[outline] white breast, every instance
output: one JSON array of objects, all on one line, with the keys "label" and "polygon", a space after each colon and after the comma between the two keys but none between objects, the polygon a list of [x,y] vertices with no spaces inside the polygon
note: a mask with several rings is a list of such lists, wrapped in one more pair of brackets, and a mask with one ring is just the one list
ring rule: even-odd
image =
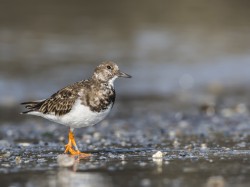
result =
[{"label": "white breast", "polygon": [[50,114],[43,114],[39,112],[31,112],[28,114],[40,116],[49,120],[68,126],[72,128],[77,128],[91,126],[96,124],[102,120],[107,116],[110,111],[112,107],[112,105],[108,106],[108,107],[106,110],[98,112],[94,112],[92,111],[87,107],[81,104],[81,100],[79,99],[77,99],[72,108],[70,112],[66,114],[61,116],[57,116]]}]

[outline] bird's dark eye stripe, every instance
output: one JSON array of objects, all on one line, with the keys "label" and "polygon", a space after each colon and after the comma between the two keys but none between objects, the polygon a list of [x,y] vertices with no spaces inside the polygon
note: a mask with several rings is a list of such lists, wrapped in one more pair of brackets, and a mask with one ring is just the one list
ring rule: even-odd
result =
[{"label": "bird's dark eye stripe", "polygon": [[107,69],[111,69],[111,65],[110,67],[108,64]]}]

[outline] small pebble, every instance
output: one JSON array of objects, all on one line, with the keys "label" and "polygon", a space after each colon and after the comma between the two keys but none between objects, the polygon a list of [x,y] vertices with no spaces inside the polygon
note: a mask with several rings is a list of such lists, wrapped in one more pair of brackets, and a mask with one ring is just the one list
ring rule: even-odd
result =
[{"label": "small pebble", "polygon": [[29,160],[25,160],[24,163],[26,164],[30,162]]},{"label": "small pebble", "polygon": [[207,144],[203,143],[201,145],[201,150],[207,150]]},{"label": "small pebble", "polygon": [[57,139],[62,142],[65,140],[65,137],[63,136],[61,136]]},{"label": "small pebble", "polygon": [[21,142],[17,144],[20,146],[27,147],[31,145],[29,142]]},{"label": "small pebble", "polygon": [[93,135],[93,137],[95,140],[99,140],[101,138],[101,134],[99,132],[95,132]]},{"label": "small pebble", "polygon": [[173,144],[174,148],[178,148],[180,146],[180,142],[178,140],[174,140]]},{"label": "small pebble", "polygon": [[113,158],[113,159],[117,158],[117,155],[113,154],[114,153],[109,153],[108,156],[109,158]]},{"label": "small pebble", "polygon": [[20,156],[17,156],[15,159],[16,164],[20,164],[22,161],[22,160]]},{"label": "small pebble", "polygon": [[75,159],[66,154],[60,154],[62,155],[58,155],[57,160],[57,164],[58,162],[59,167],[69,167],[74,165],[75,161]]},{"label": "small pebble", "polygon": [[119,158],[124,161],[125,159],[125,155],[123,154],[118,156],[120,157]]},{"label": "small pebble", "polygon": [[224,149],[226,151],[230,151],[230,148],[226,147],[222,147],[222,149]]},{"label": "small pebble", "polygon": [[151,156],[154,158],[162,159],[163,157],[163,153],[161,151],[157,151],[156,153]]},{"label": "small pebble", "polygon": [[171,130],[171,132],[170,130],[168,134],[170,138],[170,139],[174,139],[176,136],[176,132]]},{"label": "small pebble", "polygon": [[193,145],[191,144],[187,145],[183,148],[189,151],[191,151],[193,149]]},{"label": "small pebble", "polygon": [[11,154],[8,150],[7,152],[2,154],[1,156],[0,154],[0,158],[7,158],[11,156]]}]

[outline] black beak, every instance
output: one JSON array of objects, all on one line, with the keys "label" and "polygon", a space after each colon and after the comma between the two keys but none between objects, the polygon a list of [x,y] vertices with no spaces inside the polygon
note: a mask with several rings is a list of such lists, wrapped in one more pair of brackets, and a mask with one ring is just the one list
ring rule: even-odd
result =
[{"label": "black beak", "polygon": [[132,76],[120,71],[119,71],[117,76],[120,77],[129,78],[133,77]]}]

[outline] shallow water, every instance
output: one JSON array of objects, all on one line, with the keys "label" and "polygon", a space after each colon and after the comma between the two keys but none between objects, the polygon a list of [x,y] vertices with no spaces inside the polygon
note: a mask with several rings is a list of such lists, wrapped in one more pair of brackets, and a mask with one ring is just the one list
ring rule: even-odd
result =
[{"label": "shallow water", "polygon": [[[72,2],[66,1],[55,2],[47,1],[35,2],[28,0],[22,1],[2,1],[0,8],[0,174],[1,186],[146,186],[211,186],[250,186],[250,180],[250,134],[249,99],[250,61],[249,14],[250,2],[242,0],[238,1],[202,2],[197,0],[181,2],[175,1],[111,1],[103,3],[91,1]],[[68,162],[59,163],[58,158],[63,152],[67,137],[67,128],[36,117],[18,115],[23,110],[18,103],[28,100],[46,98],[57,90],[66,85],[90,76],[95,66],[102,61],[109,59],[116,61],[123,71],[134,76],[129,80],[122,79],[116,81],[117,100],[111,113],[104,121],[97,125],[76,131],[77,142],[82,151],[90,152],[93,156],[78,163],[74,161],[73,166],[64,167]],[[156,159],[152,157],[157,151],[161,151],[164,157]]]},{"label": "shallow water", "polygon": [[[220,184],[224,184],[227,186],[249,186],[249,166],[249,160],[245,158],[249,156],[249,151],[240,151],[236,154],[231,151],[221,151],[217,155],[218,150],[203,152],[203,154],[197,154],[197,152],[189,152],[185,154],[184,151],[175,150],[177,151],[166,151],[167,156],[162,159],[152,160],[150,151],[141,155],[137,151],[113,153],[106,156],[95,155],[91,160],[81,161],[78,165],[77,173],[70,168],[56,168],[54,163],[56,159],[49,160],[45,159],[44,163],[39,163],[32,165],[37,169],[31,168],[27,169],[26,164],[21,164],[20,168],[25,167],[22,171],[11,172],[10,174],[1,174],[1,180],[5,186],[18,184],[24,186],[71,186],[75,185],[80,186],[151,186],[202,186],[214,182],[212,186]],[[120,155],[126,155],[125,158]],[[142,150],[139,152],[147,152]],[[50,167],[46,167],[48,164]]]},{"label": "shallow water", "polygon": [[[93,155],[79,162],[70,160],[58,161],[63,152],[67,134],[67,128],[35,117],[23,117],[17,125],[6,122],[2,124],[0,131],[1,139],[0,165],[1,163],[0,178],[5,186],[111,186],[206,186],[249,186],[250,156],[249,112],[243,104],[233,103],[226,107],[224,105],[225,101],[237,97],[233,93],[217,95],[216,99],[221,101],[215,106],[211,106],[214,110],[202,106],[198,103],[192,103],[180,102],[180,96],[173,96],[168,99],[159,98],[151,99],[122,99],[116,103],[114,110],[108,118],[96,126],[77,130],[76,135],[78,145],[81,150]],[[153,158],[157,151],[161,151],[163,157]]]}]

